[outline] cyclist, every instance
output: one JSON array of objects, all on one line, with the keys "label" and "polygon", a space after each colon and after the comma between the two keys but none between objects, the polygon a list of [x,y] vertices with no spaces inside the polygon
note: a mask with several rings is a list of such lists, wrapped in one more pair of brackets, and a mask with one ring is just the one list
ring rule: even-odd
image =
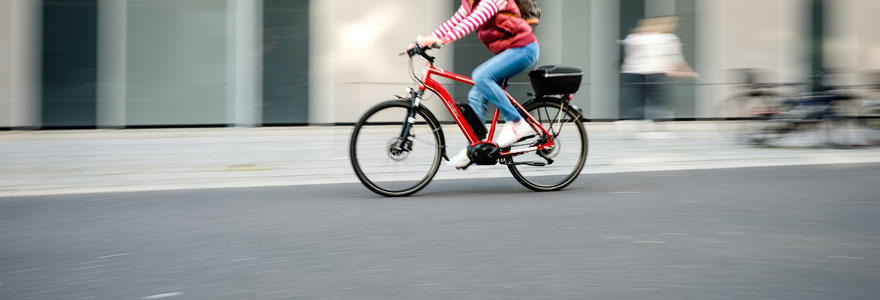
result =
[{"label": "cyclist", "polygon": [[[538,43],[531,26],[522,17],[518,6],[515,0],[462,0],[462,4],[455,14],[430,35],[418,39],[417,43],[422,47],[429,47],[448,44],[465,36],[477,29],[480,40],[496,55],[480,65],[473,72],[472,77],[475,83],[468,95],[469,102],[474,111],[481,120],[484,118],[488,100],[498,108],[506,122],[495,140],[496,144],[501,148],[508,147],[523,138],[536,134],[534,130],[521,116],[515,107],[511,104],[502,88],[501,83],[529,69],[536,64],[540,51]],[[449,164],[462,170],[471,164],[466,147],[451,159]]]}]

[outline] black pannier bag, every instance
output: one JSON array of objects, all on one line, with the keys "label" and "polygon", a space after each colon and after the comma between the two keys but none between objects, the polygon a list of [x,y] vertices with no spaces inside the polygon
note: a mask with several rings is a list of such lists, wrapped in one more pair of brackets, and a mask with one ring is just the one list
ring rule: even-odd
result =
[{"label": "black pannier bag", "polygon": [[537,68],[529,73],[530,80],[536,96],[572,94],[578,91],[581,83],[584,72],[581,68],[572,66],[554,65],[545,65]]},{"label": "black pannier bag", "polygon": [[460,111],[472,129],[475,134],[480,140],[484,140],[486,137],[488,132],[482,120],[471,107],[468,103],[456,103]]}]

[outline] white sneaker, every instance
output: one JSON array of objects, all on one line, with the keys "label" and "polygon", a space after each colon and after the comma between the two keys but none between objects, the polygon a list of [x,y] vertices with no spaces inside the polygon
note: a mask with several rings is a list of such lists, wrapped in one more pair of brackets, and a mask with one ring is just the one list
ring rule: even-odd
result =
[{"label": "white sneaker", "polygon": [[525,120],[521,120],[517,122],[509,122],[501,129],[500,133],[496,139],[496,144],[501,148],[505,148],[510,146],[517,142],[521,139],[528,136],[536,134],[535,130]]},{"label": "white sneaker", "polygon": [[461,150],[458,154],[450,158],[447,164],[456,168],[457,169],[464,169],[468,167],[471,163],[471,161],[467,154],[468,148],[466,147]]}]

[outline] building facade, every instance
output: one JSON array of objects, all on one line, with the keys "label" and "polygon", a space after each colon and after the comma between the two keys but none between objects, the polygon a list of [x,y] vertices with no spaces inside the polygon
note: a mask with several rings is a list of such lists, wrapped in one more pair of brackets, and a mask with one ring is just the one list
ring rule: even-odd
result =
[{"label": "building facade", "polygon": [[[461,1],[451,0],[79,0],[1,0],[0,11],[0,55],[0,128],[13,129],[316,125],[353,123],[368,107],[397,95],[410,83],[406,60],[396,55],[418,34],[428,33],[452,14]],[[804,82],[822,68],[841,68],[855,71],[880,69],[880,22],[871,14],[880,10],[879,0],[540,0],[543,18],[536,30],[542,49],[540,64],[565,64],[583,67],[586,75],[575,101],[594,120],[624,119],[634,103],[623,91],[620,75],[622,48],[619,43],[642,17],[676,15],[681,21],[677,34],[682,41],[684,57],[701,76],[695,80],[678,80],[672,86],[671,106],[676,119],[689,120],[715,117],[715,109],[737,79],[728,70],[750,68],[766,70],[770,82]],[[438,52],[438,66],[466,75],[490,54],[473,35]],[[510,94],[521,100],[527,99],[528,79],[523,75],[511,83]],[[467,86],[445,82],[457,101],[466,100]],[[441,103],[428,99],[426,104],[443,111]]]}]

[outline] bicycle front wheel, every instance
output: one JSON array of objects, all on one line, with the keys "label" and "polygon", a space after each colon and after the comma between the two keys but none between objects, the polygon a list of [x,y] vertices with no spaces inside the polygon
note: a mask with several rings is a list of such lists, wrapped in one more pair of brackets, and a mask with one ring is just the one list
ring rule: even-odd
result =
[{"label": "bicycle front wheel", "polygon": [[[537,191],[556,191],[564,188],[573,182],[581,172],[586,161],[588,150],[588,137],[581,118],[581,112],[576,110],[565,101],[561,99],[547,98],[527,104],[524,109],[533,117],[553,136],[555,145],[551,148],[512,157],[508,167],[515,179],[527,188]],[[531,146],[536,141],[532,140],[512,145],[511,152],[518,148]]]},{"label": "bicycle front wheel", "polygon": [[424,188],[437,173],[441,160],[440,124],[433,123],[428,112],[422,108],[417,109],[414,121],[408,135],[402,138],[402,130],[410,110],[410,101],[392,100],[378,105],[369,110],[356,124],[350,142],[350,159],[356,175],[367,188],[380,195],[393,197],[410,195]]}]

